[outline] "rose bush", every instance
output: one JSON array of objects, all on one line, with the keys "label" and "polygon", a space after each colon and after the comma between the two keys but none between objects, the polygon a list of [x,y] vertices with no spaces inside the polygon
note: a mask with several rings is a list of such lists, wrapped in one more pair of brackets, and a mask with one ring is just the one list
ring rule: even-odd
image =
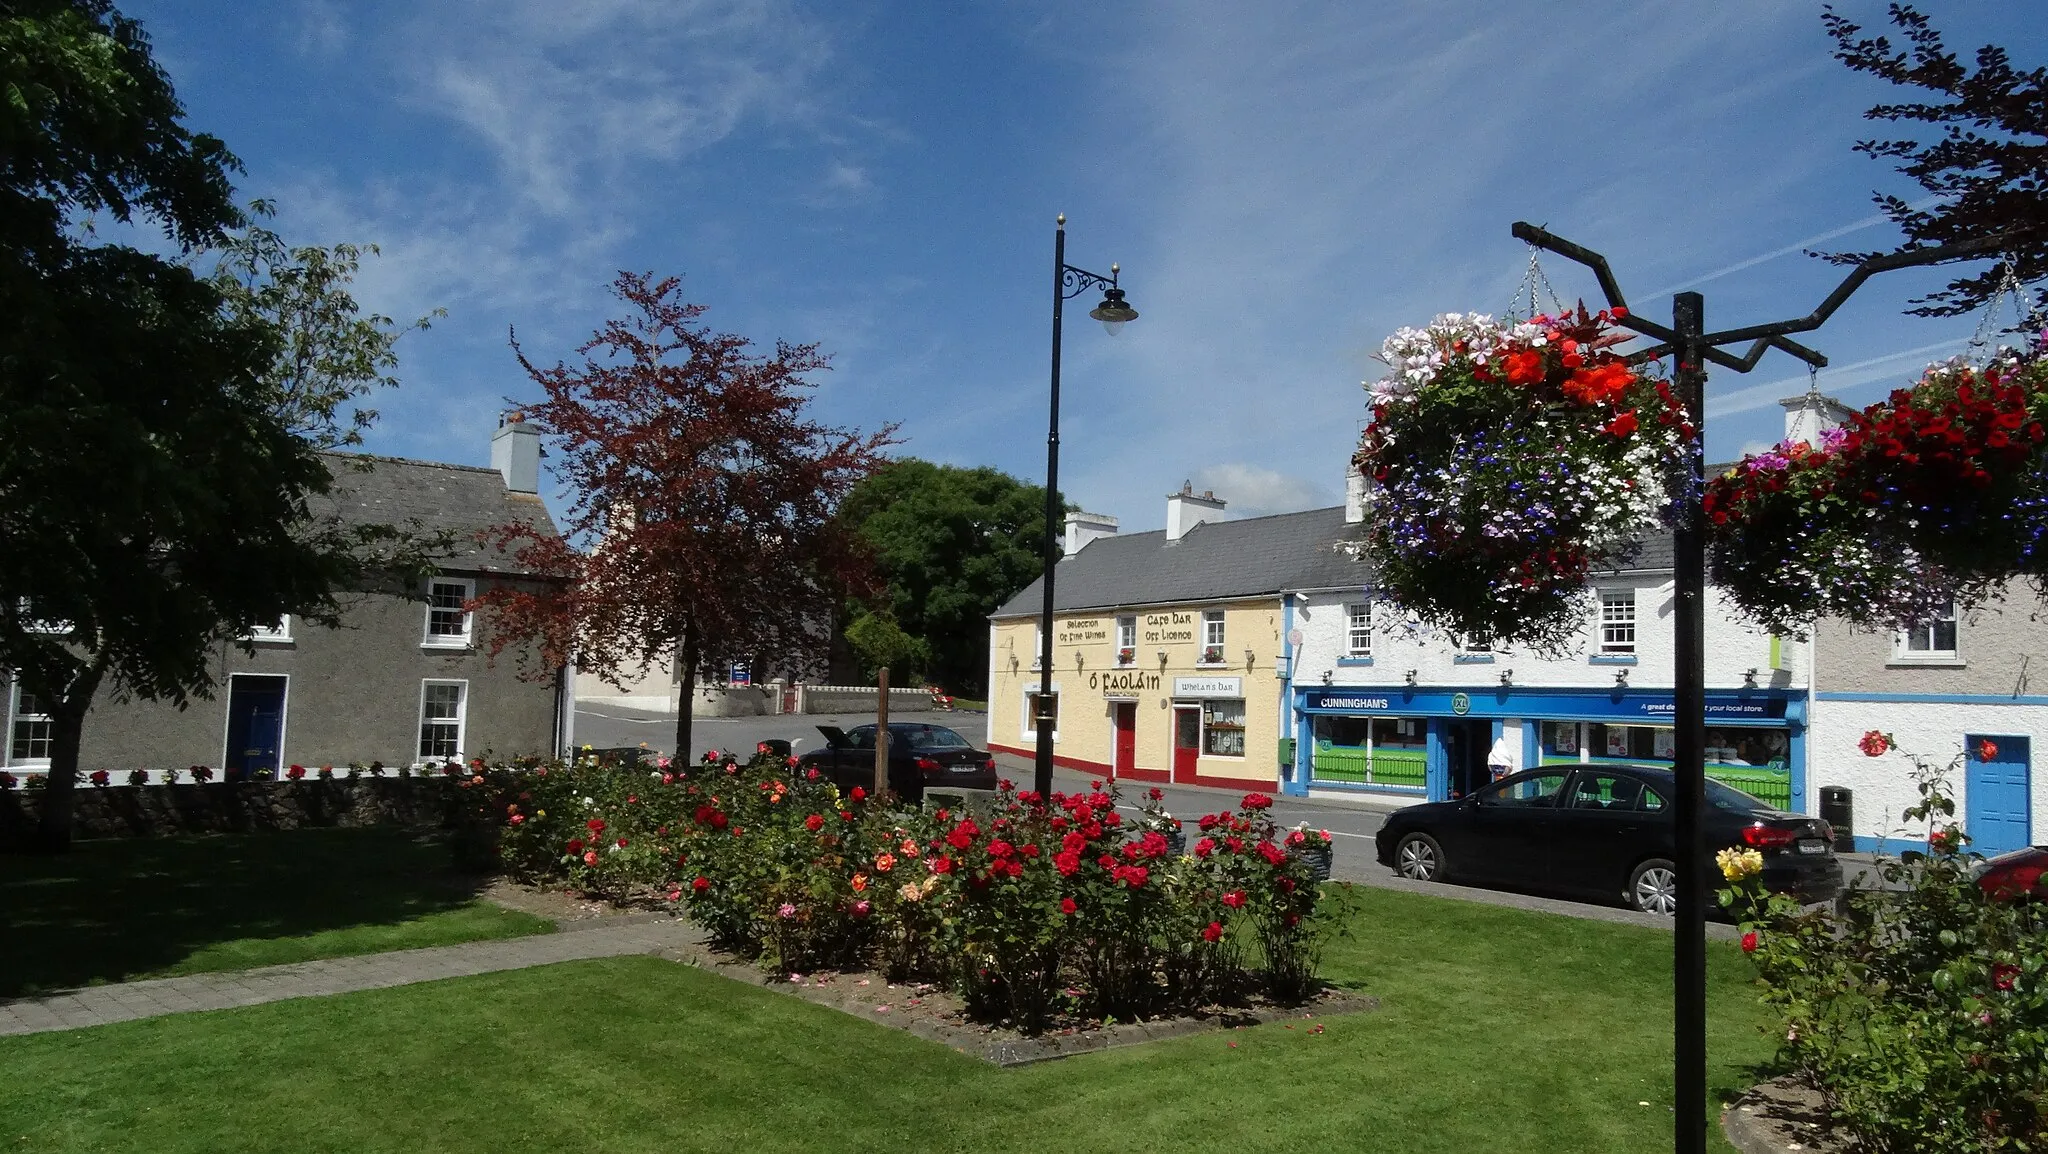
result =
[{"label": "rose bush", "polygon": [[854,790],[846,794],[789,759],[761,749],[745,758],[715,752],[691,766],[657,762],[651,770],[581,761],[470,767],[461,781],[478,819],[495,827],[504,867],[531,881],[557,883],[613,899],[679,903],[723,947],[781,973],[874,964],[895,980],[945,983],[980,1017],[1036,1030],[1062,1010],[1093,1019],[1130,1019],[1240,999],[1255,989],[1288,1001],[1315,993],[1319,892],[1298,852],[1320,835],[1292,837],[1274,829],[1264,795],[1248,794],[1239,810],[1203,817],[1204,841],[1178,854],[1167,836],[1179,827],[1152,795],[1138,820],[1125,820],[1111,785],[1046,798],[1003,782],[991,805],[970,811],[901,807]]},{"label": "rose bush", "polygon": [[[1904,816],[1928,829],[1927,848],[1878,859],[1883,888],[1851,890],[1835,910],[1806,911],[1790,898],[1765,892],[1757,876],[1762,865],[1731,853],[1719,861],[1727,882],[1720,901],[1742,921],[1741,946],[1754,962],[1766,1004],[1777,1012],[1778,1063],[1820,1092],[1836,1125],[1867,1150],[1943,1153],[2048,1149],[2048,904],[1993,898],[1977,886],[1967,837],[1955,824],[1949,781],[1964,756],[1986,756],[1980,747],[1939,768],[1910,756],[1920,800]],[[1867,756],[1883,756],[1897,747],[1889,735],[1874,731],[1859,743]]]}]

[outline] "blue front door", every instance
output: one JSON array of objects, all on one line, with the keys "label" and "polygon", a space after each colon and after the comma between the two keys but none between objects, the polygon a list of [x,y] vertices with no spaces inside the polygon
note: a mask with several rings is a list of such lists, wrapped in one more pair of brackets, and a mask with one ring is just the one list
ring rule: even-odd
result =
[{"label": "blue front door", "polygon": [[228,730],[224,777],[231,779],[249,778],[259,770],[268,770],[274,775],[279,766],[287,683],[285,677],[236,675],[231,680],[228,707]]},{"label": "blue front door", "polygon": [[1966,829],[1973,850],[1988,857],[2030,845],[2030,794],[2029,739],[2022,736],[1972,735],[1965,738],[1967,765],[1964,796]]}]

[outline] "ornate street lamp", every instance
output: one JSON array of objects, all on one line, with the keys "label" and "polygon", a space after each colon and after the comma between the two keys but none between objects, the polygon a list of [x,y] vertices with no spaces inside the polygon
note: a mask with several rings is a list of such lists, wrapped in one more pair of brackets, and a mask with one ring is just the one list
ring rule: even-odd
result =
[{"label": "ornate street lamp", "polygon": [[1051,795],[1054,760],[1052,739],[1057,711],[1052,703],[1055,568],[1060,554],[1058,538],[1062,513],[1058,493],[1059,412],[1063,302],[1092,289],[1103,289],[1103,302],[1088,313],[1112,336],[1138,315],[1118,286],[1119,265],[1113,264],[1107,278],[1065,263],[1065,215],[1060,213],[1056,221],[1047,475],[1045,485],[1045,516],[1043,570],[1043,601],[1040,622],[1040,687],[1033,709],[1036,731],[1034,788],[1042,797]]}]

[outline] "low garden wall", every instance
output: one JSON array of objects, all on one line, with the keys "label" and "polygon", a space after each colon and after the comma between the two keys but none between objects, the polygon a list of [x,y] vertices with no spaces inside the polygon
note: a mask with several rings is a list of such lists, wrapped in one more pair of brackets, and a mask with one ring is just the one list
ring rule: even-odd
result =
[{"label": "low garden wall", "polygon": [[[879,696],[877,687],[808,685],[799,687],[797,712],[805,714],[853,714],[872,715],[877,711]],[[891,688],[889,692],[889,706],[891,714],[932,711],[937,707],[930,690],[919,688]]]},{"label": "low garden wall", "polygon": [[[287,781],[246,781],[181,784],[79,786],[74,789],[74,836],[81,838],[165,836],[175,834],[326,827],[385,825],[448,827],[455,823],[463,798],[453,779],[416,776],[380,778],[367,777]],[[0,853],[24,847],[35,834],[42,810],[43,789],[0,790]]]}]

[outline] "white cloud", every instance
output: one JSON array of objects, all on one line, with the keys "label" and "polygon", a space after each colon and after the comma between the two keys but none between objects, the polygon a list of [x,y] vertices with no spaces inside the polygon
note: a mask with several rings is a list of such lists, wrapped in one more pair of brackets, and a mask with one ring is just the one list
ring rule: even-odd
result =
[{"label": "white cloud", "polygon": [[1256,517],[1328,506],[1336,503],[1327,487],[1306,479],[1242,462],[1225,462],[1197,469],[1192,479],[1196,489],[1213,491],[1227,502],[1227,512],[1234,518]]}]

